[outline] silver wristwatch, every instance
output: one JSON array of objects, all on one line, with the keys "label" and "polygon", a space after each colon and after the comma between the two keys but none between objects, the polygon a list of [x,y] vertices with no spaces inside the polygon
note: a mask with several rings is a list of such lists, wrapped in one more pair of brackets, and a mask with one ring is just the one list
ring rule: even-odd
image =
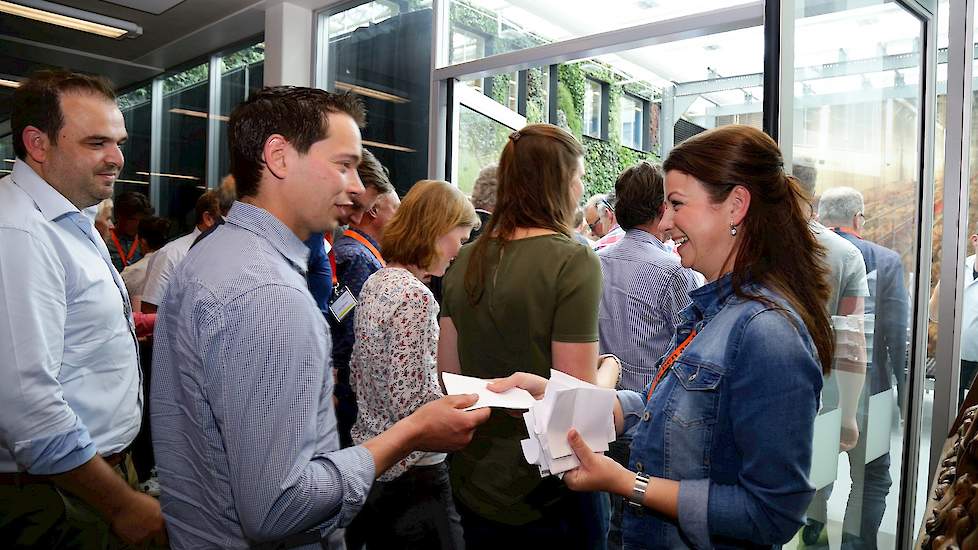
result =
[{"label": "silver wristwatch", "polygon": [[642,473],[636,473],[635,480],[631,495],[629,498],[629,503],[634,506],[639,507],[644,506],[644,498],[649,485],[650,477]]}]

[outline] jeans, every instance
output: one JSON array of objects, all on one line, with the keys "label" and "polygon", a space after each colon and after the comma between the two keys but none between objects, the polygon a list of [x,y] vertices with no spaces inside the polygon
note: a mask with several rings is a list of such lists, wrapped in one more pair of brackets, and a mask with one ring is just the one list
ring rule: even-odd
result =
[{"label": "jeans", "polygon": [[444,462],[429,466],[415,466],[393,480],[375,482],[361,511],[345,531],[348,550],[358,550],[365,545],[368,550],[386,549],[390,548],[427,550],[432,549],[452,550],[464,548],[461,522],[453,501],[447,464]]},{"label": "jeans", "polygon": [[[620,495],[609,493],[610,501],[610,518],[607,545],[608,550],[620,550],[622,547],[622,520],[624,507],[627,506],[625,498]],[[611,443],[607,455],[626,468],[628,467],[631,441],[631,437],[627,437],[623,434],[616,441]]]},{"label": "jeans", "polygon": [[959,399],[958,403],[959,407],[963,404],[966,391],[970,389],[976,374],[978,374],[978,362],[965,360],[961,359],[961,363],[959,393]]},{"label": "jeans", "polygon": [[[842,548],[856,550],[877,548],[877,536],[886,506],[886,498],[892,482],[889,472],[890,464],[890,454],[886,453],[861,467],[865,459],[865,447],[861,444],[849,452],[850,470],[852,485],[847,504],[843,525]],[[821,524],[825,523],[827,501],[833,488],[831,484],[817,492],[808,513]],[[817,547],[817,544],[808,544],[809,548]],[[809,519],[810,526],[814,523]]]},{"label": "jeans", "polygon": [[609,503],[607,493],[579,493],[573,492],[560,499],[546,511],[543,518],[524,525],[509,525],[486,519],[469,509],[461,502],[457,503],[464,529],[465,543],[468,550],[497,550],[511,548],[550,548],[592,550],[605,550],[608,532],[607,522]]}]

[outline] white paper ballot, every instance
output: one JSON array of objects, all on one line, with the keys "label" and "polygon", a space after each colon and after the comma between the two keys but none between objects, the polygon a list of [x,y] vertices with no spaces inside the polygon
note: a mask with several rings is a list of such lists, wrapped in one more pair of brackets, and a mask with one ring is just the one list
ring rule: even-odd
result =
[{"label": "white paper ballot", "polygon": [[580,463],[567,441],[567,433],[572,428],[576,429],[594,452],[608,451],[608,444],[616,439],[613,421],[613,409],[616,395],[614,391],[584,382],[558,371],[553,370],[543,399],[537,402],[523,415],[529,438],[521,441],[521,446],[528,463],[538,466],[541,476],[558,475],[577,467]]},{"label": "white paper ballot", "polygon": [[478,394],[480,400],[465,410],[472,410],[487,407],[494,407],[516,409],[530,409],[537,402],[529,392],[520,388],[512,388],[500,394],[487,389],[489,380],[455,374],[446,372],[441,374],[447,395],[472,394]]}]

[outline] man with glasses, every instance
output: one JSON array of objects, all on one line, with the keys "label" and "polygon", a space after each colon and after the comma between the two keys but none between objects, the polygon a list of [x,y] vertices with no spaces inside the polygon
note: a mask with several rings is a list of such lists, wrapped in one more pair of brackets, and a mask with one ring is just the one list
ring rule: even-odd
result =
[{"label": "man with glasses", "polygon": [[594,250],[600,250],[618,241],[625,235],[625,231],[618,224],[614,208],[615,200],[615,195],[613,191],[607,195],[599,194],[593,195],[586,204],[584,210],[585,220],[593,237],[598,239],[594,246]]}]

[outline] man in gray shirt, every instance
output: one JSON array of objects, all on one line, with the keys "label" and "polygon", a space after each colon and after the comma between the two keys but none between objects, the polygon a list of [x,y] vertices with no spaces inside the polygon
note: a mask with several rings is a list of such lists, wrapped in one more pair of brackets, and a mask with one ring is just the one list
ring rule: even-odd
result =
[{"label": "man in gray shirt", "polygon": [[362,152],[359,126],[364,118],[361,104],[352,97],[308,88],[280,87],[261,90],[234,110],[228,123],[231,166],[240,200],[233,205],[224,224],[192,248],[171,279],[158,315],[151,406],[154,445],[162,490],[161,501],[172,548],[246,548],[260,543],[269,547],[318,548],[332,531],[349,523],[360,509],[375,478],[413,450],[444,451],[459,449],[470,440],[474,428],[488,417],[488,410],[463,411],[477,400],[474,396],[452,396],[428,403],[384,433],[361,445],[340,450],[333,404],[329,329],[306,284],[309,250],[302,242],[314,233],[334,230],[341,205],[349,204],[349,194],[363,190],[356,171]]}]

